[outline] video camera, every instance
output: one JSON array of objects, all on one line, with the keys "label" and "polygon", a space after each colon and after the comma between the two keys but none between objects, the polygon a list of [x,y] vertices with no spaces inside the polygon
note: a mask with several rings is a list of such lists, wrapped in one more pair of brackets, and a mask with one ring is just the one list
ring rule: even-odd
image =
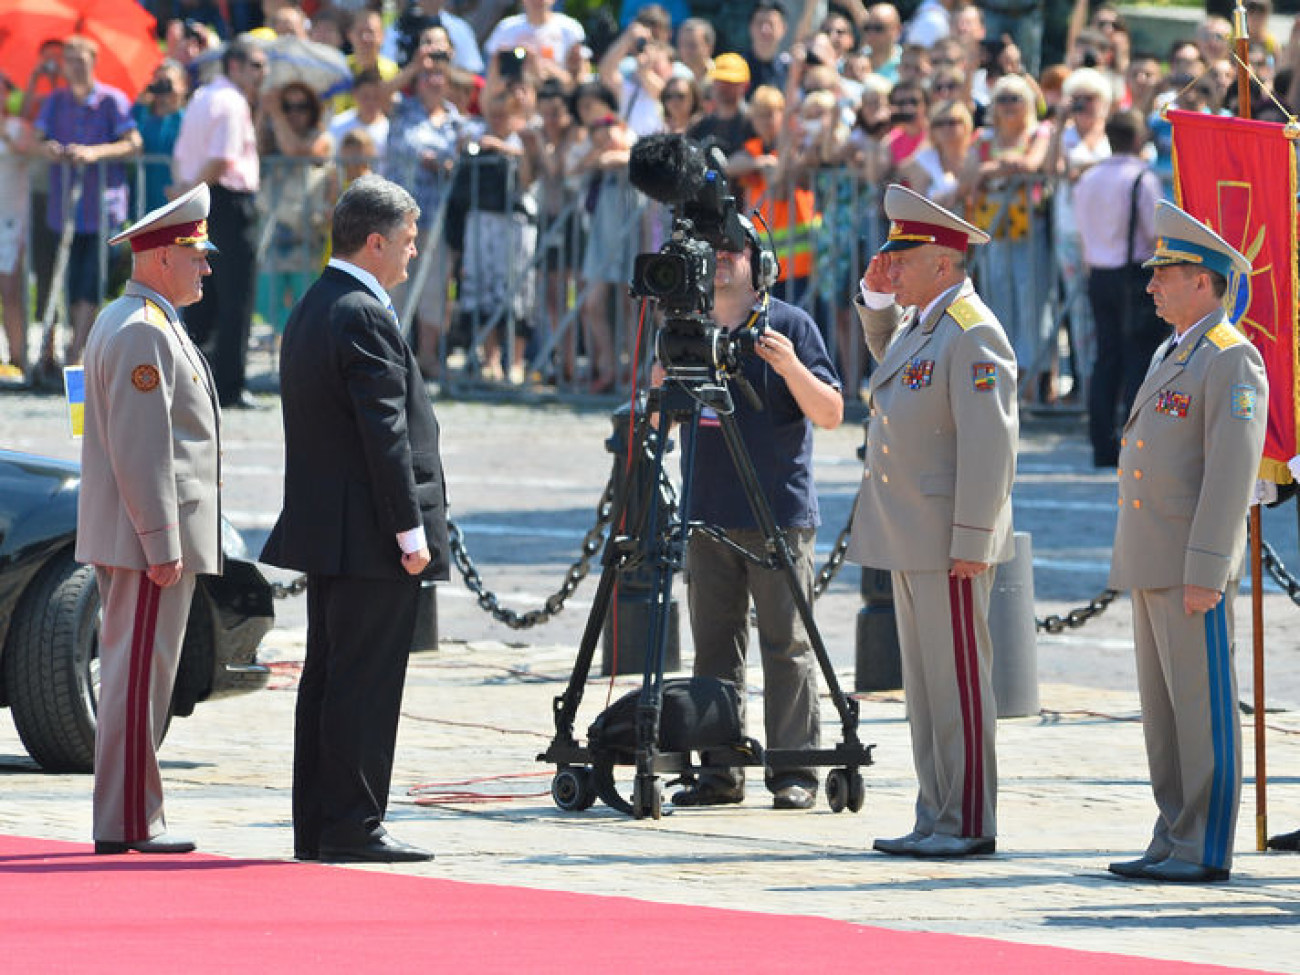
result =
[{"label": "video camera", "polygon": [[695,143],[680,135],[663,134],[644,138],[634,145],[629,162],[629,179],[636,189],[673,209],[672,237],[657,251],[636,256],[631,287],[632,295],[656,301],[664,311],[665,322],[657,343],[659,358],[665,367],[703,365],[733,370],[744,356],[752,352],[765,324],[729,331],[716,327],[711,318],[714,300],[713,283],[717,250],[740,252],[752,242],[755,246],[754,262],[759,260],[757,234],[739,212],[723,171],[725,160],[716,148],[710,157]]}]

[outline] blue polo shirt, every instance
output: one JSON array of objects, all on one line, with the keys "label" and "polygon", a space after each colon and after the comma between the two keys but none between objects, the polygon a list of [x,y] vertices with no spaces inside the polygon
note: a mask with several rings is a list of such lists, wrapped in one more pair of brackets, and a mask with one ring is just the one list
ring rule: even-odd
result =
[{"label": "blue polo shirt", "polygon": [[[35,127],[42,137],[62,144],[99,145],[118,141],[137,128],[128,99],[119,89],[95,81],[85,101],[78,101],[68,88],[58,88],[43,102]],[[128,192],[124,165],[120,162],[86,166],[81,200],[76,212],[75,229],[78,233],[98,232],[102,204],[107,221],[105,230],[114,228],[126,221]],[[55,164],[50,167],[51,181],[47,212],[47,225],[56,232],[62,230],[65,181],[71,178],[72,165]],[[104,177],[104,187],[100,186],[101,173]]]},{"label": "blue polo shirt", "polygon": [[[756,411],[742,392],[732,387],[736,426],[752,460],[761,486],[779,528],[814,528],[821,524],[812,467],[813,424],[807,419],[784,380],[755,353],[744,358],[740,369],[764,405],[762,411]],[[722,528],[754,528],[758,527],[725,443],[717,417],[707,410],[700,423],[688,518]],[[768,327],[789,337],[799,359],[815,376],[840,390],[841,384],[817,326],[806,312],[773,298],[767,311]],[[683,448],[689,450],[689,434]]]}]

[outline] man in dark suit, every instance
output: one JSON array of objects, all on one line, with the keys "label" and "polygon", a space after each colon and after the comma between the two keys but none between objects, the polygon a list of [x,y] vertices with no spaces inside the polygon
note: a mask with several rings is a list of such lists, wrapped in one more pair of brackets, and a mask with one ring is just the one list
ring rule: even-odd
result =
[{"label": "man in dark suit", "polygon": [[284,506],[261,557],[267,563],[308,573],[308,638],[296,709],[293,808],[296,859],[394,862],[428,860],[432,853],[395,841],[383,828],[406,665],[416,620],[421,578],[448,579],[448,545],[438,427],[415,357],[403,339],[386,290],[407,278],[407,264],[414,255],[418,205],[404,189],[376,175],[355,181],[341,196],[332,219],[333,259],[292,311],[283,339],[280,376],[286,447]]}]

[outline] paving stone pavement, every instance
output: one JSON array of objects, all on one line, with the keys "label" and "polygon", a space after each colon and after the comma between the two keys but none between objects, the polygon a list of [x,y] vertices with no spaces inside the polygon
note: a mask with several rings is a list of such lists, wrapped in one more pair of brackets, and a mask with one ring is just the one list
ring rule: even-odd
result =
[{"label": "paving stone pavement", "polygon": [[[1247,724],[1247,772],[1232,883],[1224,886],[1162,887],[1120,883],[1104,873],[1107,861],[1137,854],[1153,820],[1134,683],[1126,599],[1081,629],[1037,640],[1041,714],[999,722],[999,852],[993,857],[946,864],[894,859],[869,852],[872,837],[905,833],[911,823],[914,782],[901,692],[863,694],[863,740],[877,744],[862,813],[776,812],[756,781],[741,806],[674,811],[658,821],[634,821],[599,804],[584,813],[564,813],[549,799],[551,769],[534,761],[551,738],[551,700],[564,689],[594,586],[589,579],[560,618],[522,633],[490,621],[458,583],[438,586],[440,647],[411,659],[389,820],[395,836],[437,850],[433,864],[357,868],[837,918],[849,921],[1280,971],[1300,971],[1300,856],[1255,853],[1253,753]],[[604,412],[572,404],[438,403],[453,512],[489,584],[518,608],[531,608],[556,586],[588,524],[609,468]],[[191,718],[174,722],[163,754],[170,823],[212,852],[239,857],[288,857],[291,848],[289,790],[293,687],[305,637],[302,601],[288,600],[261,654],[276,667],[271,688],[257,694],[202,704]],[[1016,490],[1016,526],[1033,534],[1037,615],[1078,606],[1104,587],[1114,504],[1113,473],[1091,471],[1078,426],[1027,423]],[[1268,676],[1271,831],[1300,827],[1300,670],[1295,663],[1297,609],[1271,584],[1264,597]],[[7,722],[0,721],[0,831],[85,842],[90,836],[90,777],[39,774]],[[274,518],[279,489],[278,415],[271,409],[226,417],[227,510],[255,547]],[[859,471],[853,452],[861,432],[850,425],[817,438],[817,474],[824,515],[820,557],[846,519]],[[0,445],[75,458],[56,401],[38,397],[0,397]],[[857,571],[842,572],[816,609],[835,666],[845,686],[853,686]],[[612,696],[640,683],[625,676],[591,680],[577,722],[580,732]],[[1295,511],[1293,506],[1266,514],[1265,535],[1295,567]],[[1243,700],[1249,700],[1250,600],[1238,601],[1238,654]],[[834,741],[839,723],[823,699],[825,736]],[[760,694],[761,676],[753,671],[750,694]]]}]

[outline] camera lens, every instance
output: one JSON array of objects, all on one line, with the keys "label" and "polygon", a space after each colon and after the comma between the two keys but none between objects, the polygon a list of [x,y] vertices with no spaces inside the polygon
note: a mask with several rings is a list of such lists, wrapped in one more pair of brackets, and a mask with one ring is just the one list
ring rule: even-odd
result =
[{"label": "camera lens", "polygon": [[670,257],[663,257],[659,260],[647,262],[644,272],[644,282],[647,290],[656,295],[673,295],[683,286],[682,265]]}]

